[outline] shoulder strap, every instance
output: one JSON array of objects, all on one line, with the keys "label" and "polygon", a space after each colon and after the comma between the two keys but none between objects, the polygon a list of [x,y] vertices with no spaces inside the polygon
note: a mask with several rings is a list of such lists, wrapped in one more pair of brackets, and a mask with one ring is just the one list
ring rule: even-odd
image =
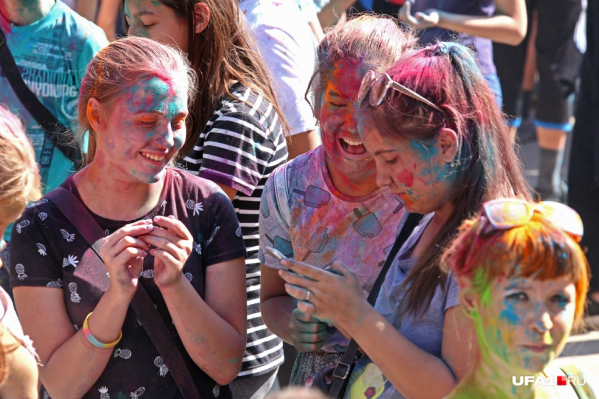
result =
[{"label": "shoulder strap", "polygon": [[[173,338],[143,285],[140,282],[132,300],[131,305],[145,330],[166,364],[185,399],[199,399],[200,395],[182,356]],[[84,238],[98,257],[98,261],[103,263],[99,254],[100,240],[104,237],[104,233],[87,209],[70,191],[62,187],[58,187],[47,194],[46,198],[52,201]]]},{"label": "shoulder strap", "polygon": [[[368,296],[368,303],[374,305],[386,276],[389,269],[396,257],[400,249],[412,233],[423,217],[421,214],[411,213],[408,217],[389,254]],[[341,360],[337,364],[333,372],[333,381],[328,394],[334,398],[340,398],[347,383],[347,378],[351,373],[353,366],[355,356],[359,347],[358,343],[352,338]]]},{"label": "shoulder strap", "polygon": [[[82,164],[82,157],[80,151],[73,146],[69,145],[68,141],[74,138],[67,128],[61,124],[55,116],[44,106],[33,92],[28,87],[23,80],[21,74],[6,42],[6,38],[3,31],[0,28],[0,65],[12,88],[19,100],[41,127],[50,141],[70,160],[75,164],[76,169],[80,168]],[[65,134],[68,139],[64,141]]]}]

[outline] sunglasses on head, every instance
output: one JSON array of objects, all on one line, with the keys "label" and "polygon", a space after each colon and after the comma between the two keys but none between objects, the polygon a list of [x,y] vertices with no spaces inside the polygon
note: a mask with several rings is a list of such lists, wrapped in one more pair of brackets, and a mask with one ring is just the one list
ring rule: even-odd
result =
[{"label": "sunglasses on head", "polygon": [[483,204],[483,215],[488,222],[487,227],[491,230],[505,230],[525,225],[529,223],[533,216],[534,212],[540,212],[553,224],[573,236],[579,241],[583,235],[583,223],[578,213],[571,208],[561,203],[550,201],[545,201],[538,203],[531,203],[517,199],[498,199],[487,202]]},{"label": "sunglasses on head", "polygon": [[358,99],[361,104],[370,89],[369,102],[372,107],[378,107],[387,95],[389,88],[391,88],[419,101],[444,114],[442,110],[436,105],[422,96],[395,81],[386,73],[382,73],[377,77],[374,71],[369,70],[363,78],[361,84],[358,94]]}]

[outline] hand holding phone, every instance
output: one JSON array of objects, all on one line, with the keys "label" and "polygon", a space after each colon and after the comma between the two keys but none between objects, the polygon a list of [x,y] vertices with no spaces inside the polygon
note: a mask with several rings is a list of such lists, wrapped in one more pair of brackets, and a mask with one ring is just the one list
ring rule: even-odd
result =
[{"label": "hand holding phone", "polygon": [[[288,259],[287,257],[278,250],[272,247],[268,246],[264,248],[269,254],[281,262],[283,260]],[[280,265],[281,268],[288,272],[293,273],[297,275],[301,275],[294,271],[282,265]]]},{"label": "hand holding phone", "polygon": [[279,262],[285,259],[289,259],[284,255],[278,250],[272,247],[268,246],[264,248],[270,255],[279,260]]}]

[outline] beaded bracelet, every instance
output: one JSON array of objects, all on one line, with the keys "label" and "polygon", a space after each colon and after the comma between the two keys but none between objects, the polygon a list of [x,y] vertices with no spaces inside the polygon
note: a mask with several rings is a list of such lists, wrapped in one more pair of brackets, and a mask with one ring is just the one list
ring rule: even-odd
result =
[{"label": "beaded bracelet", "polygon": [[102,343],[95,338],[91,332],[88,325],[88,320],[90,316],[94,313],[92,312],[87,315],[83,324],[83,332],[86,337],[91,344],[98,348],[104,349],[113,347],[118,344],[122,337],[122,330],[117,340],[111,343]]}]

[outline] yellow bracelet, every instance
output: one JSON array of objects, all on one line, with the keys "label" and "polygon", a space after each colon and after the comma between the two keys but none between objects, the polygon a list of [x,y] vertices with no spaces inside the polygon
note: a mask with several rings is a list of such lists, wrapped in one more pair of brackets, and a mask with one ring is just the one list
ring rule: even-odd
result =
[{"label": "yellow bracelet", "polygon": [[111,348],[118,344],[122,337],[122,330],[117,340],[111,343],[102,343],[95,338],[91,332],[88,325],[88,320],[90,316],[94,313],[92,312],[87,315],[83,324],[83,332],[86,337],[90,343],[96,347],[103,349],[107,348]]}]

